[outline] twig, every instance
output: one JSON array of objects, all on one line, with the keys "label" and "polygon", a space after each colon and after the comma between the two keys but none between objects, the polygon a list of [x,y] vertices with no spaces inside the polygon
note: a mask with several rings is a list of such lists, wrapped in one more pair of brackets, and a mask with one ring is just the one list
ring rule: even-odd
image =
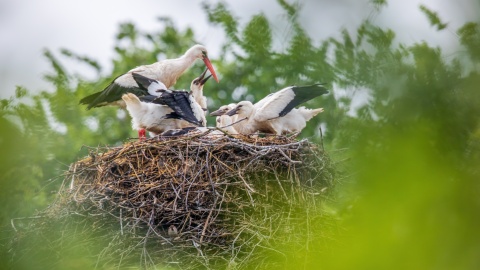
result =
[{"label": "twig", "polygon": [[291,160],[291,158],[286,155],[282,149],[278,148],[277,151],[285,157],[290,163],[295,164],[302,164],[302,162],[301,161],[297,161]]},{"label": "twig", "polygon": [[244,117],[246,118],[243,118],[231,124],[224,126],[220,127],[220,129],[224,129],[224,128],[232,126],[238,123],[248,119],[248,117]]},{"label": "twig", "polygon": [[320,135],[321,139],[321,143],[322,151],[324,151],[324,145],[323,132],[321,126],[319,126]]}]

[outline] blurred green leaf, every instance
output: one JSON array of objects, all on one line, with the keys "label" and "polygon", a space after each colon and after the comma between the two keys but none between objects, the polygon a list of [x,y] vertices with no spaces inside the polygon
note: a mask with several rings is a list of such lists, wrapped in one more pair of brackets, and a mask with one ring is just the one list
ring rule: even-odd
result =
[{"label": "blurred green leaf", "polygon": [[467,23],[458,30],[457,33],[460,37],[460,42],[461,40],[462,45],[466,47],[468,51],[468,54],[477,61],[480,59],[480,56],[478,48],[480,47],[480,27],[478,23],[470,22],[471,23]]},{"label": "blurred green leaf", "polygon": [[441,30],[445,29],[448,25],[448,23],[442,23],[439,16],[438,16],[437,12],[435,12],[429,9],[424,5],[423,4],[419,6],[420,10],[426,15],[429,21],[432,26],[436,26],[437,30]]}]

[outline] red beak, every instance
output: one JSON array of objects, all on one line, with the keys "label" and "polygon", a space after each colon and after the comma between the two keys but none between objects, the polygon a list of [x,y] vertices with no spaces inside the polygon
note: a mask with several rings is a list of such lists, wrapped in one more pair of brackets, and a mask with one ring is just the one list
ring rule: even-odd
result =
[{"label": "red beak", "polygon": [[203,58],[203,60],[205,64],[210,71],[214,78],[217,82],[218,83],[219,81],[214,69],[208,57],[205,55]]}]

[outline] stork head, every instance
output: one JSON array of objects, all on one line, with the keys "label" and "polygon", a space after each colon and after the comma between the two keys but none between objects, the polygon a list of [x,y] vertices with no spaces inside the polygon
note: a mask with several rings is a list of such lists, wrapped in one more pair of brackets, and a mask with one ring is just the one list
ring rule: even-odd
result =
[{"label": "stork head", "polygon": [[225,114],[226,113],[230,110],[228,106],[226,105],[221,106],[218,110],[217,110],[210,113],[210,116],[220,116]]},{"label": "stork head", "polygon": [[208,57],[208,53],[206,48],[202,45],[197,44],[190,48],[185,54],[189,57],[201,59],[203,60],[206,66],[210,71],[212,75],[217,82],[219,82],[218,78],[212,65]]},{"label": "stork head", "polygon": [[203,88],[203,86],[212,75],[212,74],[209,75],[205,77],[206,73],[207,73],[208,69],[204,69],[206,70],[198,77],[193,80],[191,84],[191,90],[193,90],[195,88],[199,89]]},{"label": "stork head", "polygon": [[232,109],[226,113],[226,115],[231,116],[235,115],[236,114],[242,117],[249,117],[254,112],[254,108],[253,104],[249,101],[241,101]]},{"label": "stork head", "polygon": [[220,116],[226,114],[226,113],[234,108],[235,108],[236,104],[234,103],[233,103],[226,105],[222,105],[219,109],[210,113],[210,116]]}]

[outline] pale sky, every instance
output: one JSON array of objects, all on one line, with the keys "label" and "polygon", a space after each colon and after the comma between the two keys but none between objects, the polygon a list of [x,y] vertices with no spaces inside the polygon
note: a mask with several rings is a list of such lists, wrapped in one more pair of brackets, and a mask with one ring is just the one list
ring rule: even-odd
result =
[{"label": "pale sky", "polygon": [[[14,93],[15,85],[22,85],[33,91],[51,89],[51,86],[42,80],[43,74],[50,71],[48,63],[42,55],[43,48],[47,48],[55,53],[61,48],[67,48],[79,54],[88,56],[99,61],[105,69],[110,69],[110,60],[113,56],[114,37],[121,22],[133,22],[143,31],[156,30],[162,25],[156,19],[161,16],[169,16],[179,28],[194,27],[197,41],[206,45],[212,58],[216,57],[223,40],[222,29],[208,24],[205,13],[201,7],[201,1],[183,0],[168,1],[164,0],[110,0],[96,1],[92,0],[74,1],[50,0],[0,0],[0,68],[0,98],[6,98]],[[372,13],[373,8],[367,0],[299,0],[303,7],[300,16],[300,21],[310,34],[314,40],[322,40],[331,36],[337,36],[341,28],[355,29],[362,20],[370,16],[377,24],[391,28],[397,33],[398,40],[410,44],[424,40],[431,44],[444,47],[450,53],[455,53],[457,44],[455,31],[466,21],[477,20],[480,8],[479,1],[471,0],[390,0],[387,7],[378,15]],[[281,44],[289,34],[284,19],[283,12],[275,0],[244,0],[240,1],[226,0],[227,4],[236,16],[244,23],[253,15],[262,12],[271,20],[277,44]],[[418,8],[421,3],[439,13],[442,20],[449,23],[449,27],[446,31],[438,32],[429,25],[427,20]],[[64,63],[70,69],[83,72],[76,62]],[[206,1],[213,4],[219,0]]]}]

